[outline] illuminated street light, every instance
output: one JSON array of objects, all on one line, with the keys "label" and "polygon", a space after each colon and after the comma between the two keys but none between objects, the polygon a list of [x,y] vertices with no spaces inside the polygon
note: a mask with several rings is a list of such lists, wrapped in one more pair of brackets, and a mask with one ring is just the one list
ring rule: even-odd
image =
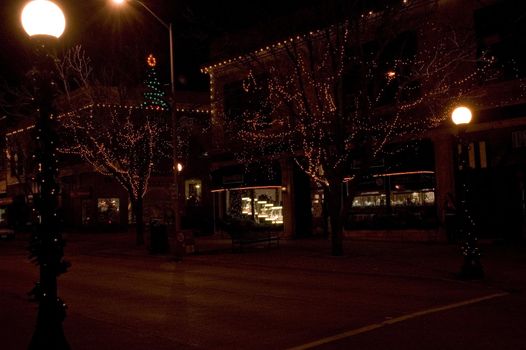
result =
[{"label": "illuminated street light", "polygon": [[29,345],[29,349],[41,350],[48,349],[66,350],[70,348],[65,338],[62,324],[66,314],[66,304],[57,296],[57,277],[66,271],[70,264],[63,259],[64,242],[59,230],[60,226],[58,211],[60,189],[57,181],[58,173],[58,162],[52,116],[53,110],[54,86],[53,75],[54,63],[47,51],[49,46],[54,45],[65,29],[66,23],[64,15],[59,6],[49,0],[34,0],[27,3],[22,11],[21,18],[22,26],[34,43],[36,56],[35,67],[32,71],[34,106],[38,112],[35,127],[36,131],[34,160],[38,167],[33,180],[38,190],[34,198],[34,210],[37,217],[29,248],[30,257],[39,267],[39,280],[32,292],[32,294],[39,304],[36,326]]},{"label": "illuminated street light", "polygon": [[174,65],[173,38],[172,23],[168,23],[164,21],[145,4],[139,0],[110,0],[116,5],[122,5],[127,2],[133,2],[138,4],[142,7],[148,12],[164,27],[169,31],[169,38],[170,60],[170,70],[171,86],[172,98],[175,94],[175,83],[174,76],[175,78]]},{"label": "illuminated street light", "polygon": [[478,279],[483,278],[484,274],[480,260],[480,253],[477,246],[476,225],[471,213],[470,192],[469,182],[467,178],[468,172],[468,161],[467,157],[469,153],[470,144],[465,136],[466,129],[472,118],[472,113],[470,109],[464,106],[454,108],[451,116],[452,120],[457,126],[457,140],[459,147],[459,160],[458,173],[460,192],[459,200],[457,204],[457,234],[462,243],[461,247],[464,258],[459,277],[463,279]]},{"label": "illuminated street light", "polygon": [[452,113],[452,121],[457,125],[469,124],[470,123],[472,118],[472,114],[471,110],[467,107],[463,106],[462,106],[455,108]]},{"label": "illuminated street light", "polygon": [[176,163],[178,159],[175,134],[177,123],[176,119],[175,96],[175,82],[174,59],[173,32],[172,22],[168,23],[163,20],[144,3],[139,0],[110,0],[116,5],[121,5],[127,2],[132,2],[137,4],[144,8],[151,15],[164,27],[168,30],[169,36],[170,72],[171,102],[171,113],[173,132],[173,165],[173,177],[175,192],[175,229],[177,233],[181,228],[181,217],[179,208],[180,204],[179,186],[178,175],[180,172],[179,167],[180,163]]},{"label": "illuminated street light", "polygon": [[59,6],[52,2],[47,0],[35,0],[26,4],[22,12],[21,17],[22,26],[29,36],[42,35],[51,36],[58,38],[63,34],[66,24],[65,17]]}]

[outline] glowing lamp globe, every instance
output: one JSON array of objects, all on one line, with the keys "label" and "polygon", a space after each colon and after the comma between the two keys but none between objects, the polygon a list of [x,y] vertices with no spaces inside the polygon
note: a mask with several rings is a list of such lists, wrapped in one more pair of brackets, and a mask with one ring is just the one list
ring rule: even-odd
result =
[{"label": "glowing lamp globe", "polygon": [[472,113],[470,109],[466,107],[462,106],[463,107],[458,107],[454,109],[451,116],[453,121],[456,125],[460,125],[469,124],[472,118]]},{"label": "glowing lamp globe", "polygon": [[127,0],[112,0],[113,3],[118,5],[122,4]]},{"label": "glowing lamp globe", "polygon": [[33,0],[26,4],[22,12],[21,19],[23,28],[29,36],[41,35],[52,36],[58,38],[63,34],[66,25],[64,13],[55,3],[47,0]]}]

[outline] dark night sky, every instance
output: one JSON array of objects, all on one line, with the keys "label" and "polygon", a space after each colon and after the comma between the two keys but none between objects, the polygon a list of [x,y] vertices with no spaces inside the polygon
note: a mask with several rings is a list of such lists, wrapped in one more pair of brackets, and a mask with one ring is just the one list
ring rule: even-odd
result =
[{"label": "dark night sky", "polygon": [[[168,55],[168,31],[140,6],[128,4],[123,8],[117,8],[107,0],[55,0],[65,11],[68,24],[60,45],[67,47],[80,43],[85,49],[98,67],[116,65],[130,71],[139,70],[147,54],[152,52],[158,56],[161,78],[166,77],[164,82],[168,83],[169,70]],[[232,0],[216,1],[194,0],[142,0],[148,6],[166,22],[172,22],[174,26],[175,48],[175,64],[176,76],[185,78],[178,81],[178,89],[190,89],[206,90],[207,77],[199,73],[199,67],[210,61],[208,50],[210,41],[227,32],[238,32],[257,23],[264,23],[272,18],[290,13],[301,7],[307,6],[317,0],[254,0],[246,1]],[[3,78],[15,84],[28,68],[31,61],[29,41],[19,23],[20,13],[25,0],[2,0],[0,11],[0,73]]]}]

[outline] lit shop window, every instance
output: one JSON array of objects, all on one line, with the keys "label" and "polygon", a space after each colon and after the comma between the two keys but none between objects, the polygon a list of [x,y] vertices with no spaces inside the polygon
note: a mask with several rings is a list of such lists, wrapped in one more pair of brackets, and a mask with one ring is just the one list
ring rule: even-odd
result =
[{"label": "lit shop window", "polygon": [[[434,190],[431,189],[427,190],[423,190],[412,192],[392,192],[390,197],[391,201],[391,206],[422,206],[433,205],[435,202],[435,195]],[[369,193],[362,193],[354,198],[353,207],[363,208],[372,207],[381,207],[387,205],[385,193],[371,192]]]},{"label": "lit shop window", "polygon": [[98,219],[98,223],[109,224],[116,224],[120,223],[120,212],[119,205],[120,207],[120,202],[119,198],[99,198],[97,203]]},{"label": "lit shop window", "polygon": [[359,195],[358,195],[354,198],[353,205],[355,207],[375,207],[384,206],[386,203],[386,196],[385,194],[381,194],[377,192],[366,192]]},{"label": "lit shop window", "polygon": [[323,189],[314,189],[312,190],[311,201],[312,205],[311,206],[311,210],[313,218],[322,218],[324,213],[324,207],[323,209],[324,201],[324,196]]},{"label": "lit shop window", "polygon": [[391,204],[394,206],[416,206],[433,205],[435,201],[434,190],[429,190],[427,191],[410,192],[400,193],[393,193],[391,197]]},{"label": "lit shop window", "polygon": [[[468,164],[469,168],[473,169],[480,168],[487,168],[488,166],[487,158],[486,141],[480,141],[478,142],[470,142],[468,152]],[[462,153],[462,146],[458,144],[457,149],[459,157]],[[460,170],[460,163],[459,168]]]},{"label": "lit shop window", "polygon": [[227,191],[227,211],[234,216],[240,216],[246,219],[251,219],[260,224],[272,224],[274,225],[283,224],[282,199],[281,186],[270,186],[263,188],[254,188],[234,190]]},{"label": "lit shop window", "polygon": [[202,190],[202,185],[201,180],[197,179],[191,179],[185,181],[185,198],[188,206],[197,206],[201,202]]},{"label": "lit shop window", "polygon": [[7,226],[7,209],[5,208],[0,207],[0,227],[4,227]]}]

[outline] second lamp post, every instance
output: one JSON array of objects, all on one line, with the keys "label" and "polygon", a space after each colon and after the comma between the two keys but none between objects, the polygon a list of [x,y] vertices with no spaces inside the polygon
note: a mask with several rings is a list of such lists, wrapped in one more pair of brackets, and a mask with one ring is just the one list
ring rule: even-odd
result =
[{"label": "second lamp post", "polygon": [[457,127],[457,140],[459,160],[458,165],[459,194],[457,202],[457,234],[462,243],[461,249],[464,258],[459,275],[461,279],[478,279],[483,278],[484,274],[480,260],[480,252],[477,246],[476,227],[471,208],[471,200],[470,202],[471,190],[468,178],[468,167],[469,161],[468,156],[471,145],[466,136],[466,129],[472,118],[472,114],[469,108],[462,106],[454,109],[452,113],[452,119]]},{"label": "second lamp post", "polygon": [[174,197],[175,201],[174,209],[175,215],[175,231],[178,232],[181,228],[180,200],[179,179],[182,168],[180,169],[181,164],[178,159],[179,155],[177,151],[177,141],[176,130],[177,126],[175,98],[175,82],[174,59],[173,30],[173,26],[171,22],[168,23],[162,20],[156,13],[140,0],[111,0],[115,4],[120,5],[126,2],[133,2],[138,4],[154,17],[160,24],[168,30],[169,34],[170,83],[171,91],[171,107],[173,147],[173,177],[175,193]]}]

